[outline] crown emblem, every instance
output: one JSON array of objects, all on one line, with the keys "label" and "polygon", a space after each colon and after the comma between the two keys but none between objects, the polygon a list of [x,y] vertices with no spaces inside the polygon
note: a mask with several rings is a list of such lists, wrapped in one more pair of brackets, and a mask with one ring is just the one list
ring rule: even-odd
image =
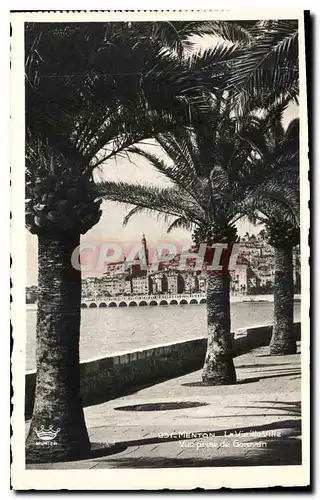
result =
[{"label": "crown emblem", "polygon": [[38,438],[44,441],[50,441],[54,439],[58,434],[60,432],[60,428],[58,428],[55,430],[54,430],[52,425],[50,425],[48,429],[45,429],[43,425],[42,424],[39,430],[36,427],[33,429]]}]

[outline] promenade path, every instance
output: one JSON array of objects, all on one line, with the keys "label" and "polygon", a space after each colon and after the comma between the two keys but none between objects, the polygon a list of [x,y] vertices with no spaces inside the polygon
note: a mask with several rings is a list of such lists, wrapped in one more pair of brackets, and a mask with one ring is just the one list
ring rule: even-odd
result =
[{"label": "promenade path", "polygon": [[[85,417],[93,449],[90,457],[86,460],[52,464],[28,465],[28,469],[74,469],[186,467],[269,465],[297,465],[301,463],[301,450],[300,355],[280,356],[267,356],[267,348],[259,348],[235,359],[238,381],[235,385],[213,387],[200,385],[201,371],[195,372],[141,389],[129,395],[85,408]],[[115,443],[114,447],[106,448],[104,443]]]}]

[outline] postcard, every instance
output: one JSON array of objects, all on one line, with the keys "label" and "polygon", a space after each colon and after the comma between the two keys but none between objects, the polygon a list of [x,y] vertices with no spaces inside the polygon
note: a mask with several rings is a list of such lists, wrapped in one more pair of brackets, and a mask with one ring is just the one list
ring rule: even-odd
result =
[{"label": "postcard", "polygon": [[12,310],[12,486],[14,490],[188,490],[195,489],[291,487],[310,486],[310,348],[309,217],[308,142],[305,27],[307,11],[275,10],[188,11],[12,12],[11,21]]}]

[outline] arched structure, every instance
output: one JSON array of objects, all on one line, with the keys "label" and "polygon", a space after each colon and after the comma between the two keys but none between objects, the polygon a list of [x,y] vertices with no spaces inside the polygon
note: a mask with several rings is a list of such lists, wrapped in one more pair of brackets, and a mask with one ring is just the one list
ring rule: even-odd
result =
[{"label": "arched structure", "polygon": [[179,305],[177,304],[186,305],[191,304],[193,305],[206,303],[206,298],[203,293],[187,294],[175,294],[163,293],[161,294],[145,295],[143,294],[135,296],[130,296],[120,295],[112,297],[108,296],[100,297],[98,301],[96,298],[82,298],[81,308],[94,308],[117,307],[155,306]]},{"label": "arched structure", "polygon": [[164,300],[161,300],[159,305],[168,305],[168,302],[167,301],[163,299]]}]

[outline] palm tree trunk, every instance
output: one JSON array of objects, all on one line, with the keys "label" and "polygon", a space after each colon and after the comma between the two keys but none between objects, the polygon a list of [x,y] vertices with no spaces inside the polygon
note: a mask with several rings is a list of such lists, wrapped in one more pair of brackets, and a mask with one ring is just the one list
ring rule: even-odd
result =
[{"label": "palm tree trunk", "polygon": [[293,256],[292,247],[286,248],[275,247],[275,272],[274,295],[274,319],[273,332],[270,344],[270,355],[283,355],[296,353],[296,342],[293,336],[293,301],[294,297],[293,278]]},{"label": "palm tree trunk", "polygon": [[[49,462],[84,456],[91,448],[85,424],[80,394],[79,340],[81,293],[81,273],[71,266],[71,254],[80,242],[80,234],[63,234],[53,235],[43,234],[39,236],[38,253],[38,303],[36,359],[37,371],[34,408],[30,428],[26,442],[26,460],[31,462]],[[47,429],[51,426],[54,431],[60,429],[56,437],[51,441],[42,441],[36,433],[42,426]]]},{"label": "palm tree trunk", "polygon": [[224,271],[216,274],[209,274],[207,278],[207,311],[208,337],[207,350],[202,375],[203,383],[207,385],[218,385],[236,383],[236,374],[233,362],[232,351],[232,343],[230,313],[230,275],[228,271]]}]

